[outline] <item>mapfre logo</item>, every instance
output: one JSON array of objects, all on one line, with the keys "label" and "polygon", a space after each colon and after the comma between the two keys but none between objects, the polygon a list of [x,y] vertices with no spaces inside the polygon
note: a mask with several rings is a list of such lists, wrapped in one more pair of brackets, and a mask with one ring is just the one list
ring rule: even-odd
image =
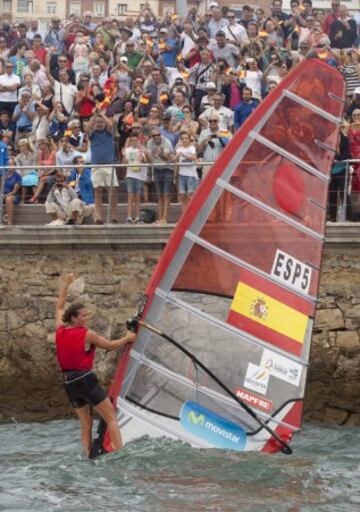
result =
[{"label": "mapfre logo", "polygon": [[273,403],[270,401],[253,393],[251,393],[239,387],[234,388],[234,392],[238,398],[239,398],[244,402],[253,407],[269,414],[272,408]]},{"label": "mapfre logo", "polygon": [[251,315],[261,320],[266,320],[268,316],[268,307],[264,299],[260,298],[257,298],[257,299],[253,301],[250,307],[250,311]]},{"label": "mapfre logo", "polygon": [[202,414],[196,414],[195,411],[191,410],[188,414],[188,422],[194,425],[199,425],[203,426],[205,422],[205,416]]}]

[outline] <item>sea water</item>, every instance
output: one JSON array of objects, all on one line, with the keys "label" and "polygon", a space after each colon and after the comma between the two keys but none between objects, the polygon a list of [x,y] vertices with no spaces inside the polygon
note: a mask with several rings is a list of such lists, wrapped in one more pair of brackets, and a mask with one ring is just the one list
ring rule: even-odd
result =
[{"label": "sea water", "polygon": [[138,511],[171,512],[183,511],[260,512],[277,511],[360,512],[360,429],[334,428],[306,425],[302,433],[296,436],[292,444],[294,452],[293,456],[227,452],[220,450],[194,449],[182,443],[164,439],[154,440],[145,438],[129,444],[120,452],[89,461],[82,458],[79,440],[79,426],[75,420],[49,422],[45,424],[23,424],[13,423],[0,426],[0,511],[55,511],[109,511]]}]

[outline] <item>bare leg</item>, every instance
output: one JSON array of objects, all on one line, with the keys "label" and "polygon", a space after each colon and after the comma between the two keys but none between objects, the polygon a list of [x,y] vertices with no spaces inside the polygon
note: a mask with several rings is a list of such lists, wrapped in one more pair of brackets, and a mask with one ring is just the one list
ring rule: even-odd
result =
[{"label": "bare leg", "polygon": [[13,223],[13,217],[14,205],[14,201],[15,197],[13,196],[7,196],[5,199],[5,206],[7,217],[7,225],[12,225]]},{"label": "bare leg", "polygon": [[128,218],[132,218],[132,212],[133,198],[133,194],[128,194],[128,198],[127,213]]},{"label": "bare leg", "polygon": [[25,204],[26,192],[26,187],[22,186],[21,191],[21,197],[20,204]]},{"label": "bare leg", "polygon": [[158,208],[159,206],[158,215],[159,221],[161,221],[163,220],[164,212],[164,196],[161,194],[158,199]]},{"label": "bare leg", "polygon": [[169,208],[170,202],[170,198],[169,194],[164,194],[163,199],[163,209],[162,220],[166,223],[167,221]]},{"label": "bare leg", "polygon": [[79,408],[74,409],[80,421],[81,427],[81,439],[84,451],[86,457],[89,458],[91,449],[92,441],[92,417],[90,407],[91,406],[87,405],[86,406]]},{"label": "bare leg", "polygon": [[103,220],[102,203],[103,187],[97,187],[94,189],[95,209],[95,216],[96,220]]},{"label": "bare leg", "polygon": [[140,218],[141,199],[141,195],[139,194],[135,194],[134,197],[134,204],[135,214],[135,218]]},{"label": "bare leg", "polygon": [[187,198],[186,194],[179,194],[179,198],[181,205],[181,209],[182,213],[184,212],[187,204]]},{"label": "bare leg", "polygon": [[120,450],[123,446],[120,430],[117,421],[114,409],[109,398],[107,398],[94,407],[97,413],[103,418],[106,423],[112,446],[114,450]]},{"label": "bare leg", "polygon": [[43,190],[47,182],[47,177],[44,177],[40,178],[37,188],[36,188],[33,196],[34,198],[38,198]]},{"label": "bare leg", "polygon": [[113,187],[110,193],[110,197],[111,213],[111,219],[117,219],[117,191],[118,193],[117,187]]}]

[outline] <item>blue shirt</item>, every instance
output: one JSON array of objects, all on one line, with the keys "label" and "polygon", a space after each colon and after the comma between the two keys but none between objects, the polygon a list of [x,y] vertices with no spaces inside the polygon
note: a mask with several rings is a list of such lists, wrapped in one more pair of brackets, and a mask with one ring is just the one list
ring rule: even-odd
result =
[{"label": "blue shirt", "polygon": [[9,163],[8,148],[6,144],[1,141],[0,142],[0,178],[2,175],[2,167],[7,167]]},{"label": "blue shirt", "polygon": [[[79,178],[79,190],[75,189],[75,190],[81,198],[84,203],[89,204],[94,204],[94,194],[92,182],[91,177],[91,168],[84,168],[80,177]],[[72,169],[68,178],[68,183],[73,182],[77,180],[78,176],[76,169]]]},{"label": "blue shirt", "polygon": [[110,164],[114,162],[115,152],[115,146],[114,142],[113,135],[109,133],[106,129],[102,130],[94,130],[90,136],[91,150],[91,163],[96,164]]},{"label": "blue shirt", "polygon": [[[174,39],[167,39],[163,41],[166,45],[171,47],[171,50],[167,51],[163,51],[161,54],[165,67],[176,67],[177,47],[177,41]],[[159,59],[157,59],[157,63],[159,63]]]},{"label": "blue shirt", "polygon": [[258,101],[253,99],[249,103],[241,102],[235,107],[234,112],[234,127],[236,131],[245,121],[250,115],[254,109],[258,106]]},{"label": "blue shirt", "polygon": [[[6,178],[4,184],[4,193],[5,195],[12,192],[13,191],[16,184],[17,184],[21,185],[22,181],[22,177],[19,173],[15,171],[11,176],[6,176]],[[20,200],[20,188],[15,197],[15,199],[14,203],[17,204]]]},{"label": "blue shirt", "polygon": [[[16,122],[17,129],[18,128],[28,127],[30,132],[32,128],[32,120],[23,112],[21,112],[19,117]],[[29,111],[35,113],[35,106],[34,102],[31,102],[30,106]],[[14,114],[18,114],[20,112],[20,108],[19,104],[15,106]]]},{"label": "blue shirt", "polygon": [[174,148],[175,148],[179,138],[179,133],[170,132],[165,130],[161,125],[160,130],[161,135],[168,139]]}]

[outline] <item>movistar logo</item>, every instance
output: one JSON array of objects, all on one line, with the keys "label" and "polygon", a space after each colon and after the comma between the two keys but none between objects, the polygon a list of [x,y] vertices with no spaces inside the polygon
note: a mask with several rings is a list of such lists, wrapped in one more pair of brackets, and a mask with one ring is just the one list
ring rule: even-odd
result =
[{"label": "movistar logo", "polygon": [[191,424],[204,426],[205,421],[205,416],[202,414],[197,414],[193,411],[191,410],[188,414],[188,420]]}]

